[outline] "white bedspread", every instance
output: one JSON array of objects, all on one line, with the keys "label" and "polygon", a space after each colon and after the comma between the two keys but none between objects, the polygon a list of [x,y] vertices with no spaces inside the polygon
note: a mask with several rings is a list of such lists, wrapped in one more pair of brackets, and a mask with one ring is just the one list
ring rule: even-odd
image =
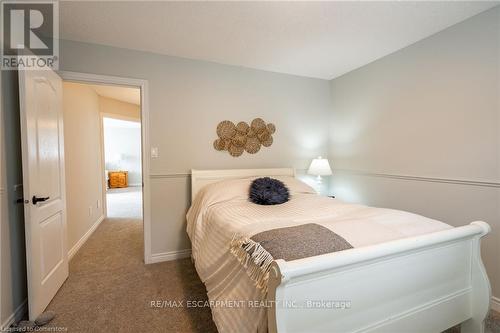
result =
[{"label": "white bedspread", "polygon": [[251,229],[253,233],[269,230],[269,221],[277,228],[313,222],[325,226],[345,239],[356,248],[402,238],[449,229],[450,226],[441,222],[410,213],[396,210],[376,208],[346,203],[339,200],[317,195],[306,185],[292,178],[282,178],[292,193],[291,200],[284,204],[272,206],[259,206],[248,201],[248,189],[252,179],[230,180],[208,185],[199,192],[187,215],[187,231],[192,243],[192,254],[198,274],[205,285],[211,302],[213,318],[220,333],[267,332],[266,307],[254,307],[247,301],[260,301],[266,298],[249,278],[243,267],[230,252],[230,243],[234,235]]}]

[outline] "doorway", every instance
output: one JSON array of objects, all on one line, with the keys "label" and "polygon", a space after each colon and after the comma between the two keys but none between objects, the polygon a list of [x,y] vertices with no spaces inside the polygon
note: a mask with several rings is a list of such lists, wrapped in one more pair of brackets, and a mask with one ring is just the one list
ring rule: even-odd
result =
[{"label": "doorway", "polygon": [[[131,201],[135,203],[132,216],[141,223],[141,237],[143,241],[143,256],[141,260],[146,264],[151,263],[151,239],[149,181],[149,158],[148,151],[149,147],[148,128],[148,105],[147,101],[148,89],[147,81],[139,79],[126,78],[74,72],[58,72],[66,83],[93,85],[100,95],[107,95],[112,88],[129,88],[129,97],[134,95],[133,100],[125,100],[124,102],[131,104],[135,103],[139,110],[139,117],[136,110],[130,114],[130,110],[121,115],[109,108],[100,112],[101,136],[101,164],[100,173],[102,177],[101,189],[103,189],[101,201],[105,218],[111,218],[122,215],[127,212],[120,212],[118,208]],[[132,183],[128,182],[128,186],[114,190],[108,198],[108,171],[130,171],[128,170],[117,170],[113,167],[108,170],[105,163],[104,132],[104,118],[111,118],[117,121],[134,122],[140,127],[135,131],[140,133],[140,174],[136,171],[132,172]],[[122,94],[113,99],[126,98],[126,94]],[[100,100],[108,100],[114,96],[105,96]],[[134,89],[135,93],[130,95],[130,89]],[[111,212],[108,206],[109,200],[111,205]],[[119,211],[112,210],[117,206]],[[125,195],[112,196],[121,193]],[[124,158],[127,156],[119,156]],[[116,201],[117,205],[113,205]]]},{"label": "doorway", "polygon": [[121,117],[108,113],[101,113],[102,118],[104,163],[104,172],[106,179],[106,209],[108,218],[119,219],[127,219],[142,220],[142,181],[141,124],[140,119],[136,119],[129,117]]},{"label": "doorway", "polygon": [[[149,162],[143,148],[149,147],[148,132],[147,81],[143,80],[69,72],[45,71],[19,71],[19,89],[24,203],[26,243],[29,317],[33,320],[45,309],[68,276],[69,260],[79,252],[79,261],[98,267],[115,267],[109,265],[109,259],[117,259],[101,254],[101,262],[96,260],[93,244],[102,244],[107,253],[112,255],[118,253],[125,254],[126,261],[113,261],[117,264],[129,262],[131,258],[126,250],[132,249],[136,264],[151,263],[151,253],[149,183]],[[98,92],[88,85],[133,88],[138,92],[140,104],[137,108],[141,124],[142,176],[142,220],[134,228],[139,231],[134,239],[135,246],[131,247],[127,237],[116,237],[124,234],[105,227],[107,215],[106,207],[103,142],[100,99],[105,93]],[[114,239],[125,246],[122,250],[109,251],[109,237],[99,238],[96,234],[110,231]],[[79,83],[86,88],[79,92],[62,93],[65,84],[75,86]],[[70,102],[67,114],[69,118],[64,120],[63,110],[65,102]],[[75,227],[69,228],[68,222]],[[69,185],[73,189],[67,192]],[[75,213],[71,217],[68,212]],[[71,197],[72,205],[68,202]]]},{"label": "doorway", "polygon": [[[111,224],[120,222],[124,229],[124,223],[135,225],[134,234],[128,237],[138,239],[137,233],[142,231],[142,152],[140,88],[63,81],[63,113],[65,152],[67,223],[67,239],[70,259],[74,257],[80,249],[92,236],[102,223]],[[114,226],[118,234],[120,231],[119,226]]]}]

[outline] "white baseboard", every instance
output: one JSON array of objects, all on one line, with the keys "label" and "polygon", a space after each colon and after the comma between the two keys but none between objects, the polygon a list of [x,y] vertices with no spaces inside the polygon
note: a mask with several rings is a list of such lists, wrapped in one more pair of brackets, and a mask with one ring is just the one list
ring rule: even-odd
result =
[{"label": "white baseboard", "polygon": [[7,330],[11,325],[18,321],[22,319],[23,317],[27,312],[27,299],[25,299],[15,310],[1,325],[0,330],[2,332]]},{"label": "white baseboard", "polygon": [[83,245],[93,233],[104,219],[104,215],[102,215],[91,227],[82,237],[68,252],[68,260],[71,260],[77,252]]},{"label": "white baseboard", "polygon": [[491,304],[491,309],[497,312],[500,312],[500,298],[494,297],[491,298],[490,306]]},{"label": "white baseboard", "polygon": [[166,261],[170,261],[190,257],[191,253],[191,249],[187,249],[185,250],[166,252],[162,253],[152,254],[150,259],[148,263],[157,263]]}]

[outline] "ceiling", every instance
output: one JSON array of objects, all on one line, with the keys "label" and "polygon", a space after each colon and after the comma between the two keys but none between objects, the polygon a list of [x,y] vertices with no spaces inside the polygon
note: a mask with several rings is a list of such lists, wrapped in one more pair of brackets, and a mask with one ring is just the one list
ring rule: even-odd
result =
[{"label": "ceiling", "polygon": [[124,87],[119,86],[101,85],[88,85],[93,88],[98,95],[137,105],[140,105],[140,89],[136,88]]},{"label": "ceiling", "polygon": [[107,117],[103,117],[103,123],[105,128],[113,127],[114,128],[139,128],[142,126],[141,125],[140,121],[131,121],[113,118]]},{"label": "ceiling", "polygon": [[316,78],[332,79],[362,66],[499,4],[500,2],[429,1],[343,2],[168,2],[148,2],[144,1],[128,2],[109,1],[93,2],[88,1],[74,2],[60,2],[60,25],[62,38],[194,59]]}]

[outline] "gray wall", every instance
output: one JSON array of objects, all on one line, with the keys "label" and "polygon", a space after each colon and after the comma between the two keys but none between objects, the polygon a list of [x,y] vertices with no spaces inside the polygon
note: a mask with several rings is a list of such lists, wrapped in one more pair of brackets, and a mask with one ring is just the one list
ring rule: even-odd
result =
[{"label": "gray wall", "polygon": [[16,204],[16,199],[22,196],[22,187],[15,191],[15,185],[22,184],[22,172],[20,138],[19,103],[17,72],[11,71],[1,71],[2,88],[1,123],[1,131],[2,135],[0,139],[1,147],[1,183],[0,187],[1,205],[1,242],[1,278],[1,304],[0,325],[3,325],[8,318],[23,302],[27,296],[24,226],[24,213],[22,204]]},{"label": "gray wall", "polygon": [[[294,167],[305,170],[313,156],[329,154],[335,171],[330,190],[339,197],[372,205],[398,208],[417,212],[457,226],[481,218],[493,225],[493,232],[484,243],[484,256],[495,294],[500,295],[500,275],[498,263],[500,240],[500,184],[499,49],[500,42],[499,9],[480,15],[331,82],[176,58],[117,48],[66,41],[61,42],[62,70],[140,78],[149,80],[150,93],[151,145],[159,147],[160,157],[151,161],[151,180],[153,253],[157,254],[189,248],[185,233],[184,216],[189,203],[189,168]],[[24,237],[22,207],[14,204],[13,184],[21,183],[17,81],[13,73],[2,72],[3,146],[7,148],[2,159],[2,321],[26,296]],[[261,117],[277,126],[274,145],[252,156],[233,158],[212,148],[216,124],[223,119],[251,121],[253,117]],[[447,183],[432,178],[449,178]]]},{"label": "gray wall", "polygon": [[[500,297],[500,149],[500,8],[497,7],[386,57],[336,79],[331,82],[332,102],[329,155],[335,169],[330,190],[341,198],[351,201],[412,211],[458,226],[477,220],[487,221],[494,228],[483,244],[483,255],[495,295]],[[447,182],[434,178],[445,178]]]},{"label": "gray wall", "polygon": [[[330,89],[328,81],[287,75],[184,59],[136,51],[62,40],[61,47],[61,70],[93,73],[146,79],[149,83],[150,145],[159,148],[160,157],[151,161],[152,235],[152,254],[158,254],[190,248],[185,231],[185,216],[189,203],[189,190],[190,184],[188,173],[191,168],[206,168],[280,167],[287,166],[305,169],[313,157],[326,153],[328,140],[326,118],[330,108]],[[256,117],[262,117],[265,121],[274,123],[277,128],[272,147],[263,149],[256,155],[245,154],[237,159],[227,153],[215,151],[212,145],[216,137],[215,128],[219,122],[226,119],[234,121],[250,121]]]}]

